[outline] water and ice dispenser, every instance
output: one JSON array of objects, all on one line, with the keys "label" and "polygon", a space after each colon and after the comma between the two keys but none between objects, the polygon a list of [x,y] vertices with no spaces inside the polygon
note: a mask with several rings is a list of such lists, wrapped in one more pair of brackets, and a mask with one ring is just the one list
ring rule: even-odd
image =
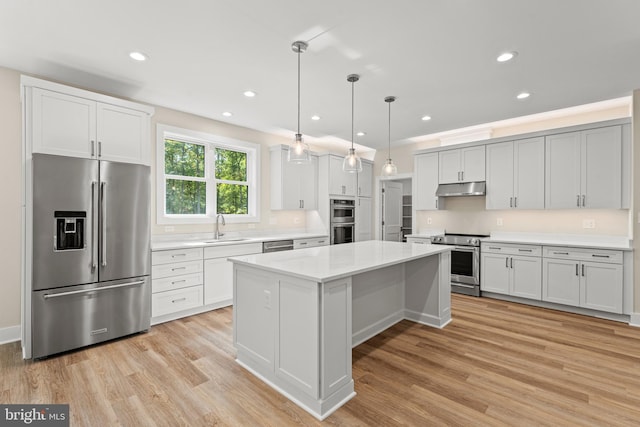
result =
[{"label": "water and ice dispenser", "polygon": [[85,237],[86,223],[86,212],[82,211],[54,211],[55,229],[55,238],[54,247],[56,251],[73,250],[84,249],[86,245]]}]

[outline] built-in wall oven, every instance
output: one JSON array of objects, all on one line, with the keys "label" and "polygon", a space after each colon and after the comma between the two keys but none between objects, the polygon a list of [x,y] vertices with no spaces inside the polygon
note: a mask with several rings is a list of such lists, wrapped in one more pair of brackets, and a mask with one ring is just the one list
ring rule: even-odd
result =
[{"label": "built-in wall oven", "polygon": [[349,243],[354,241],[355,237],[355,201],[347,199],[330,199],[330,226],[331,230],[330,243],[335,244]]},{"label": "built-in wall oven", "polygon": [[451,291],[453,292],[476,296],[480,296],[480,239],[488,236],[482,235],[454,234],[446,234],[439,236],[435,236],[431,238],[432,244],[442,244],[452,246],[451,257]]}]

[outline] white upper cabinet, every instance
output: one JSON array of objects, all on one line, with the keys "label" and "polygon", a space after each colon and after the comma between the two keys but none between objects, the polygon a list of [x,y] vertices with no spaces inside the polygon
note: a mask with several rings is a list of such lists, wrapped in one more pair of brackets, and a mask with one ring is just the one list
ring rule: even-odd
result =
[{"label": "white upper cabinet", "polygon": [[356,203],[355,211],[356,217],[355,225],[356,223],[356,241],[364,241],[372,239],[372,198],[359,197]]},{"label": "white upper cabinet", "polygon": [[342,168],[343,158],[335,155],[329,155],[329,195],[356,196],[358,174],[354,173],[344,172]]},{"label": "white upper cabinet", "polygon": [[439,183],[439,176],[438,172],[439,168],[439,157],[438,153],[432,153],[428,154],[422,154],[414,156],[414,171],[415,177],[413,181],[413,185],[414,193],[413,202],[415,210],[434,210],[440,208],[438,199],[435,194]]},{"label": "white upper cabinet", "polygon": [[547,208],[554,209],[579,208],[608,208],[617,209],[622,207],[622,137],[621,126],[612,126],[582,131],[546,136],[546,173],[545,204]]},{"label": "white upper cabinet", "polygon": [[357,174],[357,185],[358,183],[357,195],[360,197],[373,197],[373,163],[366,160],[362,160],[363,171]]},{"label": "white upper cabinet", "polygon": [[443,184],[448,183],[485,181],[485,145],[471,147],[444,151],[439,152],[439,183]]},{"label": "white upper cabinet", "polygon": [[37,79],[23,78],[23,84],[26,88],[27,137],[32,152],[150,165],[150,141],[149,132],[151,108],[130,102]]},{"label": "white upper cabinet", "polygon": [[523,140],[492,144],[488,144],[486,150],[486,174],[487,186],[486,209],[544,209],[544,147],[544,138],[540,137]]},{"label": "white upper cabinet", "polygon": [[311,155],[311,164],[297,164],[288,162],[287,158],[288,154],[288,146],[272,146],[270,154],[271,194],[271,210],[296,210],[300,209],[309,210],[313,210],[317,209],[318,170],[318,156]]}]

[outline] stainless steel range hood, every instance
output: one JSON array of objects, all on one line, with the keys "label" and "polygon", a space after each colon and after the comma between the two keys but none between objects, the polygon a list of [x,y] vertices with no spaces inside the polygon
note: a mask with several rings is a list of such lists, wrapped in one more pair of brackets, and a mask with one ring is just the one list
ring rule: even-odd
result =
[{"label": "stainless steel range hood", "polygon": [[436,193],[436,197],[464,196],[478,196],[485,195],[486,182],[483,181],[479,182],[454,183],[446,184],[439,184]]}]

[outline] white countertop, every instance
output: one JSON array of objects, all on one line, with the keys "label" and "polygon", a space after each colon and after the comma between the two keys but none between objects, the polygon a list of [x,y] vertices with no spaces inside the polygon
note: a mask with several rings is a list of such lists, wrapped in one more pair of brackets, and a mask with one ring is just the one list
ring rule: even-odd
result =
[{"label": "white countertop", "polygon": [[218,240],[214,240],[212,236],[199,235],[159,236],[153,238],[151,244],[151,249],[155,251],[158,250],[165,250],[229,245],[253,243],[259,243],[271,241],[303,239],[310,238],[328,238],[328,235],[320,233],[312,233],[296,232],[298,233],[277,234],[251,235],[228,234],[222,237]]},{"label": "white countertop", "polygon": [[492,232],[490,237],[481,239],[484,242],[499,243],[515,243],[532,244],[552,246],[561,246],[585,248],[609,249],[618,250],[633,250],[632,243],[627,237],[621,236],[589,235],[567,234],[531,233],[499,232]]},{"label": "white countertop", "polygon": [[324,282],[350,276],[383,267],[401,263],[449,251],[450,247],[442,245],[417,245],[409,243],[393,242],[372,240],[367,241],[303,249],[299,250],[242,256],[241,258],[228,258],[235,263],[250,266],[277,273],[282,273],[308,280]]}]

